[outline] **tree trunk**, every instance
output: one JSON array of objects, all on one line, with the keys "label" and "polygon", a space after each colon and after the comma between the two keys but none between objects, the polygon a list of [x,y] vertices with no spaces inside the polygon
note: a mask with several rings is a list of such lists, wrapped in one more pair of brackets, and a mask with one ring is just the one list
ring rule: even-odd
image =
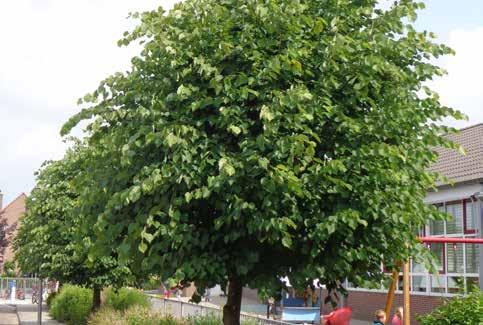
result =
[{"label": "tree trunk", "polygon": [[228,285],[228,292],[227,301],[223,309],[223,321],[224,325],[240,325],[240,313],[242,296],[243,286],[239,279],[231,278]]},{"label": "tree trunk", "polygon": [[99,309],[101,304],[101,288],[97,287],[94,287],[93,290],[93,301],[92,310],[95,311]]}]

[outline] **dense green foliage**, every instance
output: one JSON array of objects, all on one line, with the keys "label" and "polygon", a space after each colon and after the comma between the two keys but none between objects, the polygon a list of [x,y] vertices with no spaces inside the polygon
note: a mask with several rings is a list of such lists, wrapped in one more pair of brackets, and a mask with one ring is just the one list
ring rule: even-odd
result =
[{"label": "dense green foliage", "polygon": [[474,288],[470,294],[466,296],[460,296],[449,299],[442,305],[437,308],[432,312],[430,314],[417,317],[421,325],[432,325],[436,324],[441,325],[468,325],[483,324],[483,293],[478,288]]},{"label": "dense green foliage", "polygon": [[14,277],[18,274],[16,274],[16,268],[15,263],[16,262],[7,260],[3,263],[2,276],[5,277]]},{"label": "dense green foliage", "polygon": [[112,254],[98,257],[94,260],[88,260],[88,252],[95,238],[92,233],[90,219],[78,214],[78,194],[74,187],[74,180],[84,172],[83,162],[86,160],[87,150],[78,142],[72,149],[68,151],[62,160],[46,162],[37,174],[37,183],[27,200],[26,207],[27,212],[21,219],[17,235],[14,242],[15,254],[21,270],[25,273],[35,273],[44,278],[54,279],[66,283],[78,284],[92,288],[101,288],[107,286],[118,286],[129,282],[132,278],[128,268],[118,265],[116,258]]},{"label": "dense green foliage", "polygon": [[92,290],[70,285],[64,285],[58,295],[56,295],[51,304],[50,312],[54,319],[72,325],[79,325],[86,324],[89,314],[92,308],[93,301],[92,298]]},{"label": "dense green foliage", "polygon": [[117,290],[110,288],[106,290],[105,299],[105,305],[116,310],[125,310],[131,307],[136,305],[144,307],[150,307],[149,297],[140,291],[135,289],[121,288]]},{"label": "dense green foliage", "polygon": [[356,285],[365,280],[376,281],[382,277],[380,263],[388,265],[423,251],[413,232],[431,219],[444,218],[435,209],[424,204],[423,198],[437,177],[426,170],[436,159],[435,146],[451,146],[441,136],[451,130],[434,123],[447,116],[460,117],[458,113],[440,104],[437,94],[424,86],[425,82],[444,73],[429,60],[452,52],[448,47],[433,43],[433,33],[417,32],[410,23],[422,5],[409,0],[399,1],[387,11],[376,9],[376,0],[245,0],[185,0],[167,14],[161,9],[141,14],[141,24],[119,43],[126,44],[137,40],[144,44],[143,52],[132,60],[132,70],[106,78],[95,92],[84,98],[85,108],[64,126],[64,135],[82,120],[89,120],[87,140],[92,156],[81,191],[83,214],[95,216],[97,239],[93,256],[101,256],[115,248],[124,262],[130,261],[133,270],[162,271],[162,278],[176,276],[184,283],[195,281],[201,294],[204,288],[231,281],[235,289],[247,284],[273,295],[279,292],[282,277],[287,275],[296,287],[318,277],[330,289],[338,288],[341,280],[346,278]]},{"label": "dense green foliage", "polygon": [[47,297],[46,302],[45,300],[46,305],[50,308],[52,305],[52,303],[54,299],[58,294],[58,292],[51,292]]},{"label": "dense green foliage", "polygon": [[88,119],[89,171],[78,184],[83,215],[92,217],[97,237],[91,256],[102,256],[115,250],[123,263],[129,263],[133,271],[162,272],[162,278],[175,276],[184,284],[195,281],[201,294],[205,287],[231,282],[227,314],[233,313],[226,323],[236,323],[242,285],[257,287],[271,296],[280,293],[281,277],[288,276],[294,286],[303,286],[307,280],[320,279],[330,290],[337,289],[345,278],[357,285],[365,280],[378,281],[383,275],[379,266],[384,262],[390,269],[392,263],[423,251],[413,232],[431,219],[444,218],[435,209],[424,204],[423,198],[437,177],[426,170],[437,159],[434,146],[451,146],[441,136],[451,130],[434,123],[447,116],[459,117],[458,113],[440,104],[437,94],[424,86],[425,82],[444,73],[429,60],[452,52],[446,46],[433,43],[431,33],[417,32],[410,23],[422,5],[409,0],[402,0],[386,11],[376,9],[376,0],[245,0],[185,0],[166,15],[161,9],[141,15],[141,24],[120,43],[144,42],[142,54],[132,59],[132,71],[107,78],[95,92],[85,97],[86,108],[64,125],[64,134],[82,120]]}]

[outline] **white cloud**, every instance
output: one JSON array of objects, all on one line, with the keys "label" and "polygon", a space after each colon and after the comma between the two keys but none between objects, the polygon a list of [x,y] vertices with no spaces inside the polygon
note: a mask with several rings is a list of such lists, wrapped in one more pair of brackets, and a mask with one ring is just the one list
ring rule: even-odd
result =
[{"label": "white cloud", "polygon": [[459,110],[466,114],[470,120],[466,121],[446,121],[453,126],[461,127],[483,122],[483,91],[482,87],[483,73],[483,27],[469,30],[459,29],[450,32],[447,44],[456,51],[456,56],[449,56],[442,60],[441,66],[447,70],[449,74],[432,83],[432,88],[440,94],[442,103]]}]

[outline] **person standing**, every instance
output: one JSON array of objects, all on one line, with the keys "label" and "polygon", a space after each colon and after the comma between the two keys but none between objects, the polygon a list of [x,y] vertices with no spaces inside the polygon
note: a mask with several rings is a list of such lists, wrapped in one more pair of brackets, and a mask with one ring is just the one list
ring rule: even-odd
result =
[{"label": "person standing", "polygon": [[395,311],[395,313],[392,319],[391,324],[392,325],[403,325],[403,308],[401,307],[397,307]]},{"label": "person standing", "polygon": [[373,323],[373,325],[384,325],[386,320],[386,314],[384,310],[377,310],[374,315],[375,315],[375,319]]}]

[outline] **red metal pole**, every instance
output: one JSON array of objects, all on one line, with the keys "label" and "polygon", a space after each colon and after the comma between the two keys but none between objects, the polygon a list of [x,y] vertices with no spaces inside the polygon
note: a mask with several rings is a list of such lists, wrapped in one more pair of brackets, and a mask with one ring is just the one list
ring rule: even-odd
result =
[{"label": "red metal pole", "polygon": [[419,241],[426,243],[457,243],[476,244],[483,244],[483,238],[466,238],[446,237],[419,237]]}]

